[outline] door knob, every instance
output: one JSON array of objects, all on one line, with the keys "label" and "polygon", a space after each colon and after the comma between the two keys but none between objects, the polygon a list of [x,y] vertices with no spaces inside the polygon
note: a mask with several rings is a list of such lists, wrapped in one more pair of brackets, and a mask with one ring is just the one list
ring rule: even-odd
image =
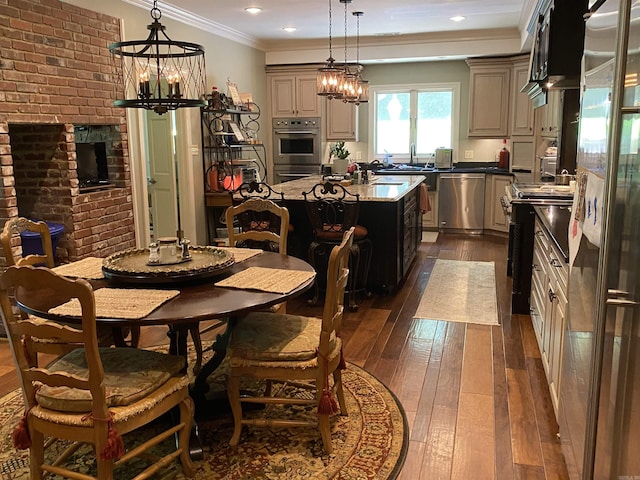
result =
[{"label": "door knob", "polygon": [[148,178],[148,183],[153,185],[157,183],[157,182],[154,178],[150,178],[149,180]]}]

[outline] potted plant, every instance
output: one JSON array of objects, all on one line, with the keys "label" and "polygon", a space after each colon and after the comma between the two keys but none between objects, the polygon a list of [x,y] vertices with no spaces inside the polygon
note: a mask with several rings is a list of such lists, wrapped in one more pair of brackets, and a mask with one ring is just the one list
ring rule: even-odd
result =
[{"label": "potted plant", "polygon": [[349,157],[350,153],[345,147],[345,141],[339,141],[331,146],[330,153],[332,157],[336,157],[343,160]]}]

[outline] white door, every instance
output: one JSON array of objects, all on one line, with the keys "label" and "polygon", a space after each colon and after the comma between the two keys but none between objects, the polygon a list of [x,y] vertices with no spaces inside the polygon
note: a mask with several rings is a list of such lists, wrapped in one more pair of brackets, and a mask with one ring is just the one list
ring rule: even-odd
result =
[{"label": "white door", "polygon": [[178,219],[176,179],[174,156],[174,141],[172,131],[172,121],[173,111],[161,116],[150,110],[147,114],[148,165],[148,185],[151,231],[151,239],[156,242],[158,238],[169,236],[176,236],[179,224]]}]

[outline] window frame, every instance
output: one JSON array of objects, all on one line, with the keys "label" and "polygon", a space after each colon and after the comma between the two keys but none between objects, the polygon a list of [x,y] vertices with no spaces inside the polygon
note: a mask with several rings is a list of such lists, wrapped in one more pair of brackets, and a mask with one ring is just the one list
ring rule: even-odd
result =
[{"label": "window frame", "polygon": [[[410,143],[416,143],[417,129],[417,109],[418,93],[422,92],[445,91],[451,91],[453,96],[452,115],[452,130],[451,147],[454,151],[458,151],[459,141],[460,117],[460,104],[461,86],[460,82],[432,82],[427,83],[397,84],[370,86],[369,131],[368,149],[370,153],[370,157],[376,160],[382,160],[384,155],[375,153],[377,129],[375,124],[377,117],[377,94],[410,93]],[[410,159],[410,153],[405,154],[393,154],[393,162],[398,163],[408,163]],[[420,153],[419,158],[433,158]]]}]

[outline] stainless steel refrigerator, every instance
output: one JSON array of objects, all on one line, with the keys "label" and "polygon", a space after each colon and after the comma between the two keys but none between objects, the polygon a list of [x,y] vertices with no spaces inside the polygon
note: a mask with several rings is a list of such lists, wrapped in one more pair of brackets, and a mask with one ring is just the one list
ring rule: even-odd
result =
[{"label": "stainless steel refrigerator", "polygon": [[595,3],[587,23],[583,67],[577,165],[579,173],[579,183],[569,228],[571,265],[569,281],[569,311],[563,339],[563,363],[559,414],[560,436],[571,479],[640,479],[640,381],[640,224],[640,0],[607,0]]}]

